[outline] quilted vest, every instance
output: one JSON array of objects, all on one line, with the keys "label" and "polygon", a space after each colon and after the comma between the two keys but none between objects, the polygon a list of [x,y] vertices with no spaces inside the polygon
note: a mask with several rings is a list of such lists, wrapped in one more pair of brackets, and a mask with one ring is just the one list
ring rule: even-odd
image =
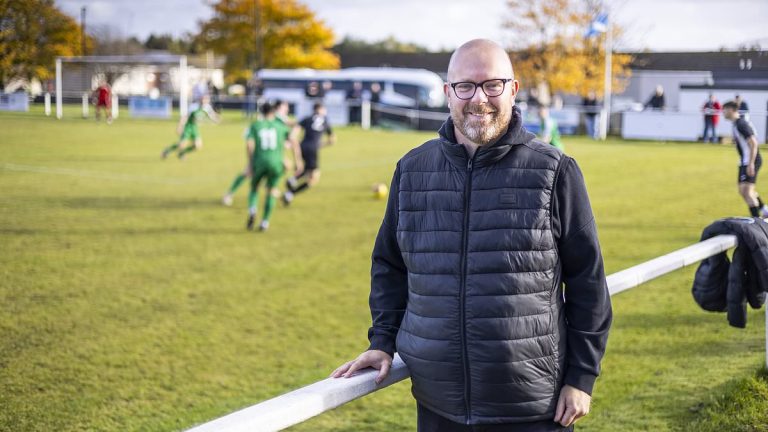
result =
[{"label": "quilted vest", "polygon": [[441,129],[440,138],[428,142],[401,158],[398,198],[397,240],[408,271],[408,297],[407,308],[397,336],[397,350],[411,371],[413,396],[425,407],[452,421],[465,424],[519,423],[553,418],[565,366],[565,327],[559,257],[552,229],[551,201],[562,153],[537,139],[523,128],[519,111],[516,107],[507,134],[491,147],[481,147],[471,159],[462,146],[454,142],[452,120],[448,120]]}]

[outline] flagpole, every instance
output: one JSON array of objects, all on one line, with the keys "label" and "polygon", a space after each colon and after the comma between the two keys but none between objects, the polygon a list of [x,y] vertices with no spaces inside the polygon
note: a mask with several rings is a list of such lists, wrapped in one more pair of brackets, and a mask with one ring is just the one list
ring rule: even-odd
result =
[{"label": "flagpole", "polygon": [[609,129],[610,121],[612,82],[612,21],[607,15],[606,22],[605,62],[604,90],[603,105],[603,109],[601,113],[600,124],[600,135],[602,140],[605,140]]}]

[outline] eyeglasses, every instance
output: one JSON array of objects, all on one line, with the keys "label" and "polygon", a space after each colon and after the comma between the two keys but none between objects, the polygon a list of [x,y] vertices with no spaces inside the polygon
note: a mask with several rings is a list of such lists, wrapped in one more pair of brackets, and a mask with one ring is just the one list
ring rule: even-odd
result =
[{"label": "eyeglasses", "polygon": [[495,97],[499,96],[504,92],[506,83],[514,80],[510,78],[511,79],[492,79],[477,83],[467,81],[465,82],[447,83],[452,87],[457,98],[464,100],[468,100],[474,97],[475,94],[478,87],[482,88],[483,91],[487,97]]}]

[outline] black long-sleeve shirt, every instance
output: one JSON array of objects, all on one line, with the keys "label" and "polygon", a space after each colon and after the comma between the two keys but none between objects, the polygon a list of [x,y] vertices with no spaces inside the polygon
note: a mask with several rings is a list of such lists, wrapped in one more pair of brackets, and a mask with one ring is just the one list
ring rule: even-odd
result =
[{"label": "black long-sleeve shirt", "polygon": [[[612,318],[612,311],[596,227],[583,176],[576,162],[571,157],[563,156],[561,172],[555,184],[552,210],[553,232],[556,240],[562,268],[562,280],[565,286],[565,310],[567,330],[567,369],[564,376],[565,383],[590,394],[600,369],[600,362],[604,354]],[[369,301],[373,323],[369,331],[370,349],[377,349],[393,355],[395,351],[395,339],[406,308],[408,296],[407,271],[396,238],[398,189],[400,173],[399,165],[393,176],[386,212],[373,250],[371,275],[372,285]]]}]

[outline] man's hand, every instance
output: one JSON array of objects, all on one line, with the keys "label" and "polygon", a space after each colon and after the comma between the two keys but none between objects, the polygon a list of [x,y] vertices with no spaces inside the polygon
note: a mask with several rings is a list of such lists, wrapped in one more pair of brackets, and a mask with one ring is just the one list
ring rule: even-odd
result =
[{"label": "man's hand", "polygon": [[379,372],[375,379],[375,384],[380,384],[388,375],[392,362],[392,357],[388,354],[379,350],[369,350],[359,355],[355,360],[347,362],[331,373],[331,377],[336,378],[342,377],[349,378],[357,371],[369,367],[379,370]]},{"label": "man's hand", "polygon": [[574,387],[565,384],[561,390],[556,410],[554,421],[559,423],[566,428],[571,425],[580,418],[586,416],[589,412],[591,401],[590,395]]},{"label": "man's hand", "polygon": [[755,164],[753,163],[749,163],[746,169],[746,174],[751,177],[754,177],[755,175]]}]

